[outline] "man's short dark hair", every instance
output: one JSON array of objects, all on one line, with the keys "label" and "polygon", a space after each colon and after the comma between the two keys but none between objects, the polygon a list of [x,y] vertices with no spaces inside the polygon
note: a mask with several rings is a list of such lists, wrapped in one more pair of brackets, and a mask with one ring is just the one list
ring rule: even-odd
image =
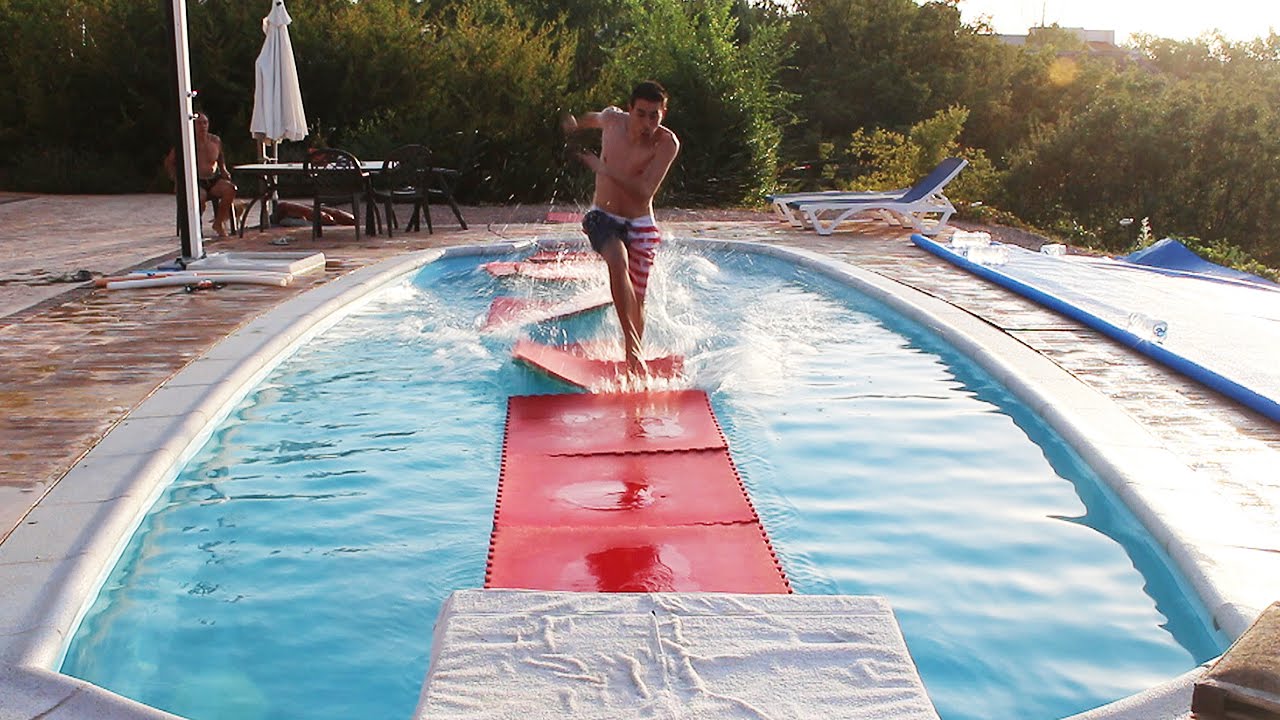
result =
[{"label": "man's short dark hair", "polygon": [[631,94],[630,101],[633,105],[636,100],[643,100],[658,103],[665,105],[669,97],[667,92],[663,86],[658,82],[653,80],[646,80],[636,85]]}]

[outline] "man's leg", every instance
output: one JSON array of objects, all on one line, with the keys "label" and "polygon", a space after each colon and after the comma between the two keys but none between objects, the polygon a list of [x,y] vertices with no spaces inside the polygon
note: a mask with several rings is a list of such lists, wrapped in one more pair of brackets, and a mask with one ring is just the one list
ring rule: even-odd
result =
[{"label": "man's leg", "polygon": [[611,293],[615,310],[622,330],[624,350],[628,371],[632,373],[642,373],[644,368],[640,352],[640,346],[643,324],[642,317],[638,328],[635,320],[639,314],[639,303],[632,285],[629,272],[629,259],[627,249],[621,240],[616,238],[606,241],[599,251],[608,266]]},{"label": "man's leg", "polygon": [[214,220],[214,229],[219,237],[226,237],[225,225],[233,209],[235,190],[234,186],[227,180],[221,179],[211,187],[211,194],[219,199]]},{"label": "man's leg", "polygon": [[642,344],[645,330],[645,321],[644,308],[649,278],[654,262],[656,246],[660,238],[656,227],[637,221],[628,228],[629,241],[627,245],[628,267],[628,276],[635,300],[632,306],[632,323],[637,339],[637,348]]},{"label": "man's leg", "polygon": [[203,187],[198,186],[199,210],[198,219],[202,227],[203,215],[206,209],[209,198],[209,192]]}]

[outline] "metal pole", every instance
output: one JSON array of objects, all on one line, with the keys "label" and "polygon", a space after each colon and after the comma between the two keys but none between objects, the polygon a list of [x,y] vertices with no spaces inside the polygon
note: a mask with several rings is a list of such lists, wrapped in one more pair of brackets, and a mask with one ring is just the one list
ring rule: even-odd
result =
[{"label": "metal pole", "polygon": [[200,216],[199,193],[196,182],[196,156],[194,138],[194,111],[192,101],[196,93],[191,89],[189,54],[185,0],[171,0],[166,3],[168,20],[173,31],[173,87],[175,91],[178,147],[182,151],[175,153],[175,175],[179,233],[183,258],[189,260],[204,257]]}]

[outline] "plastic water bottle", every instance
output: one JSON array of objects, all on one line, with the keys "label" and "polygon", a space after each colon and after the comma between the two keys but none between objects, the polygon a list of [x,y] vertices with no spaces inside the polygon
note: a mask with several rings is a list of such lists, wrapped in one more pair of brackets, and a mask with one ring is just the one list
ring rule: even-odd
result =
[{"label": "plastic water bottle", "polygon": [[990,234],[985,232],[979,232],[961,231],[957,230],[952,234],[950,243],[953,249],[964,251],[965,250],[977,247],[985,247],[990,245],[991,239]]},{"label": "plastic water bottle", "polygon": [[1056,257],[1062,256],[1066,254],[1066,247],[1064,244],[1053,243],[1049,244],[1045,244],[1040,247],[1040,252],[1043,254]]},{"label": "plastic water bottle", "polygon": [[1129,315],[1128,322],[1128,330],[1143,339],[1161,343],[1166,339],[1168,332],[1168,322],[1153,318],[1143,313],[1135,312]]},{"label": "plastic water bottle", "polygon": [[984,246],[973,247],[968,250],[967,257],[971,262],[984,265],[1001,265],[1007,263],[1009,256],[1009,251],[1007,246],[1001,245],[988,245]]}]

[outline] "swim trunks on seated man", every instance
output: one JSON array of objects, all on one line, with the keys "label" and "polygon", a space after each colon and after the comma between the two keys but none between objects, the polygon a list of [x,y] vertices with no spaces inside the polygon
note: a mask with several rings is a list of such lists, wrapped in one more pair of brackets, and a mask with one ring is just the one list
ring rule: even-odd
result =
[{"label": "swim trunks on seated man", "polygon": [[[218,237],[227,237],[225,225],[231,214],[237,188],[233,183],[223,155],[222,143],[219,137],[208,132],[210,123],[208,115],[202,112],[197,114],[194,121],[197,183],[200,193],[201,212],[210,197],[218,199],[213,227]],[[170,177],[175,179],[176,157],[175,150],[171,149],[165,160],[165,167]]]},{"label": "swim trunks on seated man", "polygon": [[668,96],[666,90],[656,81],[645,81],[634,87],[627,111],[613,106],[577,117],[568,114],[561,123],[564,131],[570,135],[584,129],[601,129],[601,152],[581,151],[576,156],[596,174],[593,207],[583,217],[583,228],[595,249],[608,265],[612,299],[621,327],[628,371],[633,374],[643,374],[644,367],[640,350],[644,332],[644,305],[648,279],[661,235],[653,219],[653,199],[679,151],[679,141],[673,132],[661,124],[666,115]]}]

